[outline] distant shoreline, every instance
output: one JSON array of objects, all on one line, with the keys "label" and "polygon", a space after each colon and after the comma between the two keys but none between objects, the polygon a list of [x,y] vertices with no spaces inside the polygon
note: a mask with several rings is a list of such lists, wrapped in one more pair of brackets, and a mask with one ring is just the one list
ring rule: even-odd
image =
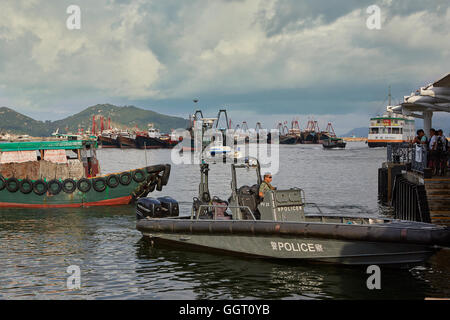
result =
[{"label": "distant shoreline", "polygon": [[367,141],[367,137],[343,137],[341,138],[345,141],[352,142],[363,141]]}]

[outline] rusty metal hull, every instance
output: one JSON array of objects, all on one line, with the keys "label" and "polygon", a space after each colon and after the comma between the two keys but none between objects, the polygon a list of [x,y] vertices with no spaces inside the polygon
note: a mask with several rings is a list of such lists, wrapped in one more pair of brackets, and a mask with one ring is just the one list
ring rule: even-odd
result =
[{"label": "rusty metal hull", "polygon": [[363,265],[370,264],[412,265],[425,261],[438,250],[439,246],[448,246],[450,241],[449,229],[427,225],[427,229],[400,223],[381,225],[353,225],[326,223],[275,222],[267,221],[218,221],[171,219],[143,219],[138,221],[137,228],[144,236],[149,238],[157,244],[170,244],[207,251],[227,252],[233,254],[266,258],[306,260],[335,263]]}]

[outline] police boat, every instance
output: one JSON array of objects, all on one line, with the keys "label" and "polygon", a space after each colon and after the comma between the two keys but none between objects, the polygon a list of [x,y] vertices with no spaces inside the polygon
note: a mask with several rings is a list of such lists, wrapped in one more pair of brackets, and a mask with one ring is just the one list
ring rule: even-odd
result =
[{"label": "police boat", "polygon": [[[171,245],[205,251],[212,251],[261,258],[300,260],[357,265],[413,265],[422,263],[443,247],[450,247],[450,231],[448,227],[418,222],[396,220],[369,214],[363,215],[324,214],[316,204],[306,202],[304,191],[299,188],[266,191],[262,200],[259,196],[259,187],[262,182],[260,165],[257,160],[252,159],[244,162],[231,164],[231,195],[227,202],[210,195],[208,184],[209,163],[200,164],[201,178],[198,197],[188,204],[191,211],[184,214],[180,213],[180,203],[170,197],[138,199],[136,206],[137,222],[136,228],[155,245]],[[251,186],[246,185],[238,187],[236,178],[237,171],[243,169],[256,171],[256,183]],[[317,207],[318,213],[309,213],[305,208]]]}]

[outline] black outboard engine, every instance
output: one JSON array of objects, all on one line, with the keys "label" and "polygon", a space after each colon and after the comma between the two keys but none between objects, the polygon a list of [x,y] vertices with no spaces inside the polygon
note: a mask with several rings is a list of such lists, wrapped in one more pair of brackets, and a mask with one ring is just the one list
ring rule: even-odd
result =
[{"label": "black outboard engine", "polygon": [[178,216],[179,214],[179,206],[178,202],[174,199],[168,196],[164,196],[166,197],[160,197],[156,199],[161,203],[161,207],[162,215],[166,217],[167,216],[171,217]]},{"label": "black outboard engine", "polygon": [[159,200],[149,197],[145,198],[142,198],[138,199],[136,206],[136,216],[138,220],[141,219],[148,217],[153,218],[158,218],[163,216],[162,208],[161,203]]}]

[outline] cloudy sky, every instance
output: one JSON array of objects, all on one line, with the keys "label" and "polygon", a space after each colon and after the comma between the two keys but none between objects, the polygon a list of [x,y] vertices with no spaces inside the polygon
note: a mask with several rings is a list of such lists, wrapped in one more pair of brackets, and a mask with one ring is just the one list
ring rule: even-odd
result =
[{"label": "cloudy sky", "polygon": [[[186,117],[195,109],[192,98],[200,98],[199,106],[209,115],[215,114],[218,108],[226,106],[235,124],[246,119],[252,128],[257,120],[272,128],[277,122],[297,116],[303,128],[312,116],[324,127],[331,120],[338,132],[368,125],[368,117],[382,112],[387,101],[388,85],[392,87],[393,101],[398,101],[421,86],[438,79],[450,71],[450,1],[388,0],[309,1],[295,0],[135,0],[0,0],[0,106],[6,106],[40,120],[57,120],[99,103],[136,106],[168,114]],[[370,30],[366,25],[368,7],[374,4],[381,8],[381,30]],[[70,5],[78,5],[81,10],[81,30],[69,30],[65,24],[70,15],[65,12]]]}]

